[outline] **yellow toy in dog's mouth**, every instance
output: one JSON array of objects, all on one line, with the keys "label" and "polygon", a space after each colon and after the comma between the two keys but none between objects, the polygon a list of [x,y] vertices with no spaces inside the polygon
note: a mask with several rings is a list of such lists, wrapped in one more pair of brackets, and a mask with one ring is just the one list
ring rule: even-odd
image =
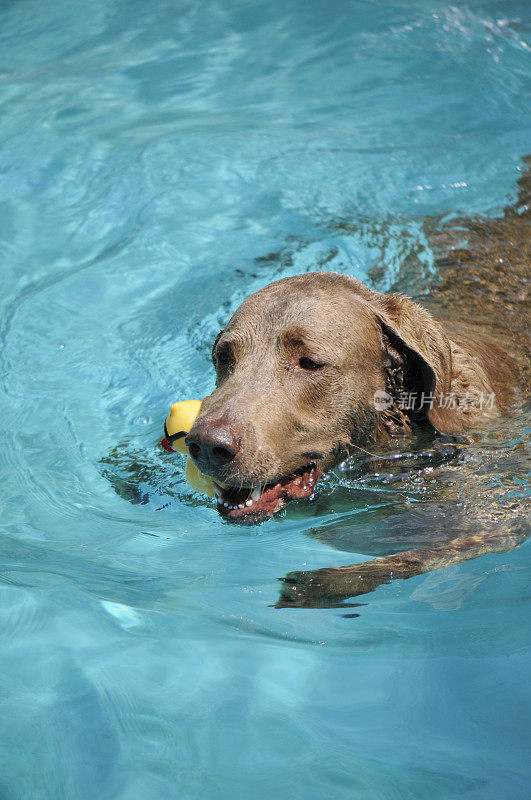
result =
[{"label": "yellow toy in dog's mouth", "polygon": [[[187,454],[188,450],[185,443],[185,437],[192,427],[202,405],[201,401],[195,400],[178,401],[172,405],[164,426],[165,437],[161,441],[161,445],[169,452],[179,452]],[[185,476],[187,481],[192,488],[210,497],[215,494],[211,479],[199,470],[188,455],[186,466]]]},{"label": "yellow toy in dog's mouth", "polygon": [[[261,521],[274,515],[290,500],[298,500],[310,497],[321,474],[319,467],[315,462],[304,466],[288,475],[267,484],[245,487],[241,486],[235,487],[215,481],[200,471],[188,454],[185,475],[190,487],[210,497],[216,495],[218,511],[222,517],[230,521],[248,524]],[[201,408],[201,401],[195,400],[178,401],[172,405],[164,426],[165,435],[160,444],[169,452],[189,453],[184,439],[191,429]]]},{"label": "yellow toy in dog's mouth", "polygon": [[177,401],[171,406],[169,414],[165,422],[164,427],[165,436],[161,442],[162,446],[169,452],[181,452],[186,454],[188,451],[184,441],[185,437],[191,429],[195,420],[198,415],[202,405],[202,401],[195,400]]}]

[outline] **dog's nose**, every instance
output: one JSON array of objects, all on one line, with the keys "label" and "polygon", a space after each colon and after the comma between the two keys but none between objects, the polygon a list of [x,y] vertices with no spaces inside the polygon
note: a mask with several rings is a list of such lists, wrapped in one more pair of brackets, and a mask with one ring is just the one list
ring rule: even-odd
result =
[{"label": "dog's nose", "polygon": [[229,464],[236,456],[240,450],[241,444],[240,440],[230,426],[219,421],[209,422],[205,420],[194,425],[184,440],[190,454],[203,471],[208,473],[211,468],[215,469]]}]

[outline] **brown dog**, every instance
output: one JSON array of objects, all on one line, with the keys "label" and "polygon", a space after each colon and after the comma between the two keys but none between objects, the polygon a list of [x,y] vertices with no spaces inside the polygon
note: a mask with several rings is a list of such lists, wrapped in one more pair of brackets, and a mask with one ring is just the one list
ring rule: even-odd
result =
[{"label": "brown dog", "polygon": [[515,366],[504,350],[471,326],[441,326],[427,311],[403,296],[375,293],[353,278],[324,271],[287,278],[265,287],[243,302],[215,343],[213,355],[217,373],[217,388],[204,402],[195,424],[185,440],[199,469],[212,477],[218,489],[218,509],[223,516],[233,521],[258,521],[277,512],[290,499],[310,496],[318,477],[360,448],[388,446],[393,438],[426,426],[443,433],[455,433],[490,420],[506,409],[514,396]]},{"label": "brown dog", "polygon": [[[216,340],[213,351],[218,387],[204,402],[200,413],[186,440],[191,455],[200,470],[211,476],[217,489],[219,513],[226,519],[243,523],[258,522],[276,513],[291,499],[310,498],[321,475],[359,449],[386,449],[396,440],[421,430],[454,434],[491,421],[515,403],[519,389],[526,383],[522,309],[529,243],[529,174],[523,177],[518,207],[507,209],[503,219],[467,221],[476,256],[471,264],[470,251],[447,248],[446,261],[440,264],[440,284],[433,294],[439,296],[440,319],[405,296],[375,292],[353,278],[330,272],[309,273],[271,283],[245,300]],[[407,577],[495,550],[508,549],[522,540],[522,532],[513,526],[505,532],[459,537],[443,546],[399,553],[359,565],[288,576],[283,598],[302,605],[306,597],[346,597],[365,592],[393,577]],[[463,261],[464,288],[456,288],[455,275]],[[457,305],[457,322],[448,311],[448,298]]]}]

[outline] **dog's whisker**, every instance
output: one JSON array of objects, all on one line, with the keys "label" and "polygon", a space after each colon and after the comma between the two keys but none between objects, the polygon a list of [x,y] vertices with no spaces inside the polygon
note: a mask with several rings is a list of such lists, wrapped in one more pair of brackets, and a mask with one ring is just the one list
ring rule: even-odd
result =
[{"label": "dog's whisker", "polygon": [[358,445],[351,443],[349,443],[348,448],[352,447],[357,449],[377,459],[378,455],[378,454],[372,452]]}]

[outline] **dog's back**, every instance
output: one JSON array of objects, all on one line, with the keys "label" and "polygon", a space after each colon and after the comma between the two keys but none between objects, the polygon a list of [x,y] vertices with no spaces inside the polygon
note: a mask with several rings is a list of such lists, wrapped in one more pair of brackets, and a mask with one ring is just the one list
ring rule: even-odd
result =
[{"label": "dog's back", "polygon": [[[431,235],[431,243],[437,255],[435,261],[437,280],[428,295],[418,299],[455,335],[478,336],[496,344],[491,353],[487,344],[487,359],[495,370],[495,361],[504,362],[496,348],[512,359],[517,371],[516,380],[524,393],[529,393],[531,386],[531,353],[529,335],[529,282],[531,259],[531,155],[524,160],[527,166],[518,180],[518,195],[515,204],[508,206],[500,218],[458,218]],[[502,382],[507,379],[501,375]]]}]

